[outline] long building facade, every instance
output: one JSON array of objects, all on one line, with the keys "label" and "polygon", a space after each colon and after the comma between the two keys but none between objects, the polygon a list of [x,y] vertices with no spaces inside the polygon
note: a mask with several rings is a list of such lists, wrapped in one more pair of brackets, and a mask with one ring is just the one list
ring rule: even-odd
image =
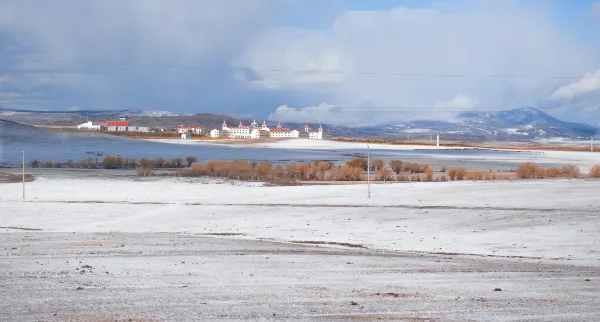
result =
[{"label": "long building facade", "polygon": [[269,137],[276,138],[298,138],[321,139],[331,139],[331,134],[323,130],[321,125],[318,130],[311,130],[306,124],[304,131],[285,129],[282,126],[280,121],[275,128],[269,128],[264,120],[261,126],[254,120],[250,125],[246,126],[241,121],[237,127],[232,127],[228,126],[226,121],[223,122],[221,129],[214,129],[210,132],[210,136],[214,138],[223,137],[247,139],[256,139]]}]

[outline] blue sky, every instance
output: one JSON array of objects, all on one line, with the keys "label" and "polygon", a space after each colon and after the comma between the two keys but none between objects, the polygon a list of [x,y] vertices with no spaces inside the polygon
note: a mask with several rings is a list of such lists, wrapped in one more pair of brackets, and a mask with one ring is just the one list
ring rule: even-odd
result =
[{"label": "blue sky", "polygon": [[[0,3],[0,107],[43,110],[128,109],[163,110],[187,113],[211,112],[236,114],[275,120],[365,125],[399,122],[414,119],[447,119],[464,110],[494,110],[524,107],[536,107],[568,120],[595,123],[600,103],[600,4],[594,1],[444,0],[435,1],[351,0],[253,0],[95,1],[59,0],[50,3],[28,0],[5,0]],[[438,74],[454,74],[442,78]]]}]

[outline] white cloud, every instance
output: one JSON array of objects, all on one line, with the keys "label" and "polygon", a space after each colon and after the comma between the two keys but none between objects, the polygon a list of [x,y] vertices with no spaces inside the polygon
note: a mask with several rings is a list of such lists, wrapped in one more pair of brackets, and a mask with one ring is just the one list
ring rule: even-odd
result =
[{"label": "white cloud", "polygon": [[576,82],[569,84],[559,88],[550,95],[550,99],[557,100],[570,101],[593,93],[600,92],[600,69],[594,73],[589,73],[585,75],[585,77]]},{"label": "white cloud", "polygon": [[[442,105],[452,107],[456,112],[473,108],[493,110],[513,107],[536,106],[560,80],[544,77],[548,75],[577,75],[598,67],[597,55],[584,44],[576,44],[558,22],[552,21],[548,8],[531,3],[508,1],[469,2],[463,11],[446,12],[441,10],[400,8],[387,11],[353,11],[344,13],[326,30],[281,29],[267,32],[249,47],[235,62],[236,66],[253,69],[255,78],[246,80],[249,86],[291,90],[310,97],[317,94],[325,101],[342,106],[354,106],[366,101],[373,102],[373,107],[362,109],[361,114],[376,118],[382,122],[423,118],[444,118],[448,115],[434,111]],[[299,73],[267,72],[273,70],[310,70],[326,72],[323,79],[314,78],[306,82],[298,81]],[[479,77],[482,75],[524,75],[529,77]],[[461,74],[465,77],[442,77],[435,74]],[[333,122],[339,114],[323,112]],[[476,100],[456,94],[469,92]]]},{"label": "white cloud", "polygon": [[325,123],[334,125],[353,126],[364,126],[377,124],[372,117],[370,117],[358,108],[345,107],[341,107],[326,103],[322,103],[317,105],[300,108],[296,108],[285,105],[279,106],[269,116],[269,120],[275,121],[290,122]]},{"label": "white cloud", "polygon": [[434,104],[434,108],[438,108],[445,109],[443,108],[451,109],[466,110],[475,108],[478,104],[478,101],[476,99],[464,94],[459,94],[451,100],[446,101],[442,101]]},{"label": "white cloud", "polygon": [[10,39],[2,49],[2,55],[14,58],[0,61],[0,69],[14,79],[14,86],[24,91],[42,87],[48,92],[61,92],[60,97],[71,96],[72,101],[57,103],[49,98],[43,103],[57,108],[95,102],[97,108],[116,108],[122,104],[167,101],[197,100],[224,96],[231,97],[223,88],[230,85],[225,79],[228,71],[184,67],[189,66],[225,67],[258,32],[270,27],[283,5],[278,0],[226,0],[222,1],[200,0],[185,0],[163,1],[159,0],[127,1],[110,0],[96,1],[62,0],[47,2],[21,0],[17,1],[0,1],[0,34]]}]

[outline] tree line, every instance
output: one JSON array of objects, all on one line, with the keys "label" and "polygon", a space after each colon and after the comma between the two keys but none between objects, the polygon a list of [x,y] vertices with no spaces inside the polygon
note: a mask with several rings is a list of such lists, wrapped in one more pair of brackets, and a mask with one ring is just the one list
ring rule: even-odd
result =
[{"label": "tree line", "polygon": [[[369,161],[364,158],[354,158],[342,164],[337,164],[332,161],[314,161],[310,163],[303,163],[291,162],[276,164],[266,162],[248,162],[242,159],[231,161],[220,161],[214,160],[201,163],[193,155],[185,158],[175,157],[168,160],[160,156],[154,159],[144,158],[139,159],[108,155],[99,161],[91,157],[77,161],[55,162],[51,160],[32,160],[31,167],[37,168],[80,168],[91,169],[95,168],[114,169],[136,169],[139,176],[149,176],[156,175],[152,170],[161,169],[180,169],[172,174],[180,176],[199,176],[222,177],[244,180],[283,181],[360,181],[367,180],[366,172],[371,171],[371,180],[386,181],[446,181],[469,180],[530,179],[561,178],[579,178],[584,176],[576,165],[544,168],[532,162],[520,163],[514,173],[513,177],[490,171],[475,171],[462,168],[447,169],[442,166],[437,172],[428,164],[424,163],[406,162],[399,160],[392,160],[388,162],[382,159],[376,159]],[[592,168],[587,177],[600,178],[600,164]]]}]

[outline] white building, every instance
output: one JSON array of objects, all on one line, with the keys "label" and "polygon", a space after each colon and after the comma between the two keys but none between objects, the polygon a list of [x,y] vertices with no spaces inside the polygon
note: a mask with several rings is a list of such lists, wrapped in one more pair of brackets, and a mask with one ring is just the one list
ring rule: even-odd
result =
[{"label": "white building", "polygon": [[149,132],[149,128],[144,126],[128,126],[127,129],[127,131],[134,132]]},{"label": "white building", "polygon": [[306,133],[304,136],[305,138],[307,133],[309,139],[321,139],[319,140],[327,139],[331,139],[332,136],[330,132],[327,132],[323,130],[322,125],[320,125],[318,130],[317,131],[313,131],[309,128],[307,123],[305,126],[304,132]]},{"label": "white building", "polygon": [[269,133],[270,137],[277,138],[298,138],[299,136],[299,131],[295,130],[291,130],[282,128],[280,121],[275,129],[269,129]]},{"label": "white building", "polygon": [[307,124],[304,131],[292,130],[286,129],[282,127],[280,121],[276,128],[269,128],[264,120],[261,127],[255,120],[248,126],[244,126],[241,120],[237,127],[229,127],[225,121],[222,123],[222,130],[214,129],[210,132],[210,136],[214,138],[219,137],[225,137],[249,139],[255,139],[267,137],[278,138],[300,138],[323,139],[327,139],[331,138],[331,134],[323,130],[322,126],[316,131],[311,131]]},{"label": "white building", "polygon": [[199,135],[200,135],[204,133],[204,128],[201,126],[189,126],[179,125],[177,132],[181,134],[188,133]]},{"label": "white building", "polygon": [[210,136],[213,138],[224,137],[228,137],[230,136],[230,132],[226,130],[213,129],[212,131],[211,129]]},{"label": "white building", "polygon": [[88,122],[78,125],[77,124],[77,129],[82,130],[101,130],[101,125],[99,124],[94,124],[93,122],[89,121]]}]

